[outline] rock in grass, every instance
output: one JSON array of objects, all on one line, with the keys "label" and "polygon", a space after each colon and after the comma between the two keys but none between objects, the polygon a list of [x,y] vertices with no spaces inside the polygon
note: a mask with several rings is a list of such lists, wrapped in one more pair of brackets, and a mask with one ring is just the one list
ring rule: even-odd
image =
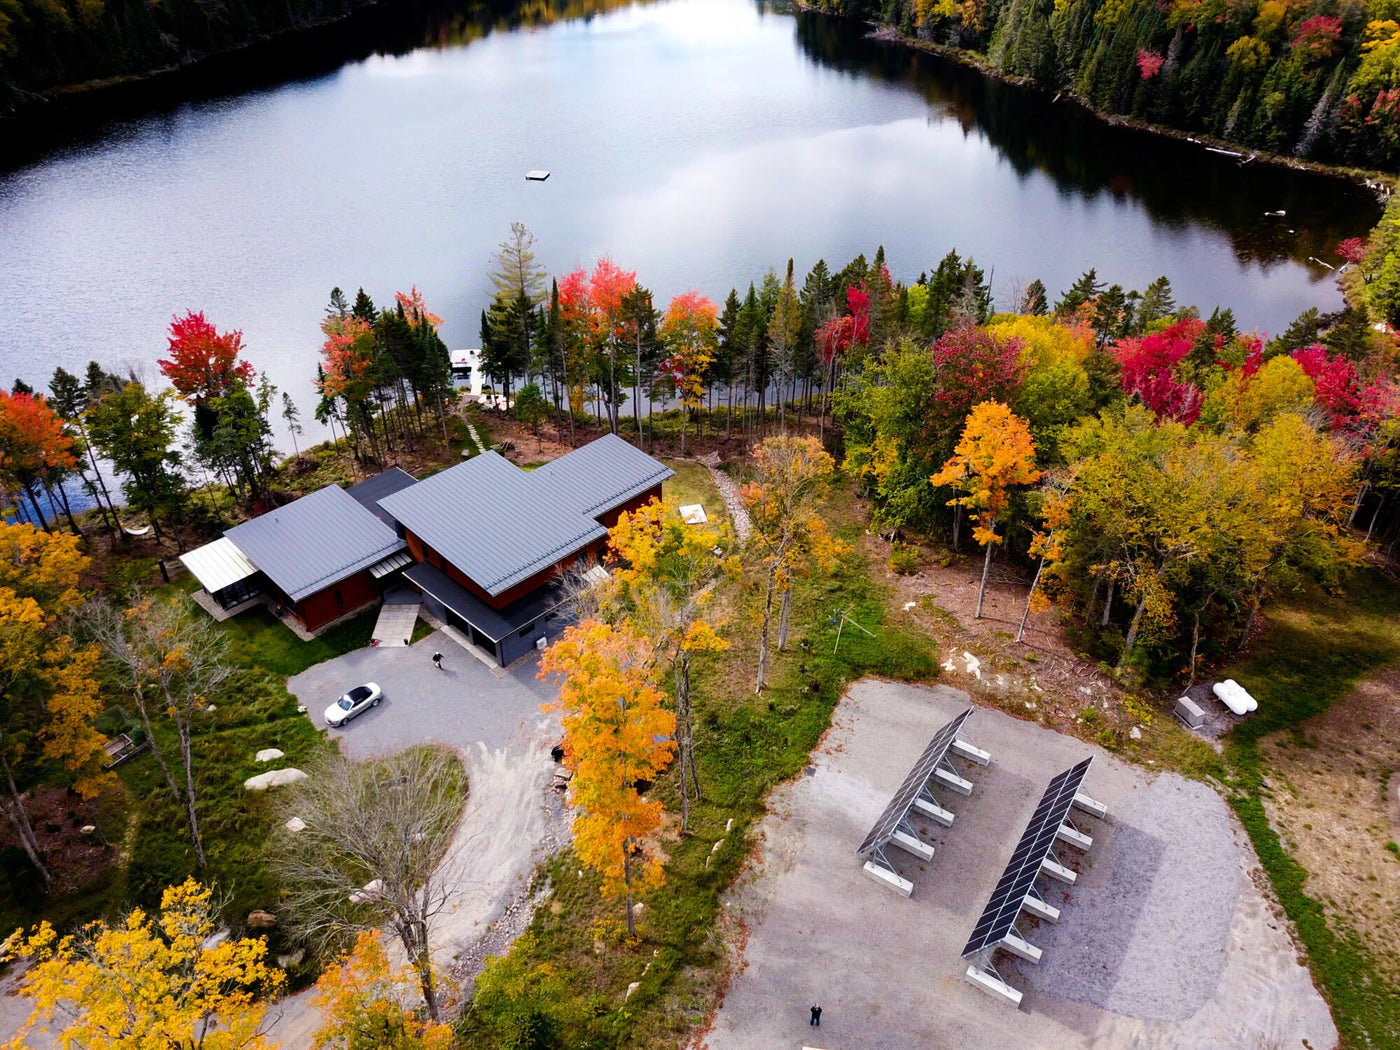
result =
[{"label": "rock in grass", "polygon": [[277,923],[277,917],[273,914],[264,910],[254,910],[248,914],[246,923],[249,928],[258,929],[269,929],[275,927]]},{"label": "rock in grass", "polygon": [[284,826],[289,832],[296,833],[300,832],[306,829],[307,825],[300,817],[293,817],[285,822]]},{"label": "rock in grass", "polygon": [[260,763],[276,760],[284,757],[284,752],[276,748],[270,748],[257,751],[254,760]]},{"label": "rock in grass", "polygon": [[288,785],[306,779],[307,775],[304,771],[294,768],[288,768],[259,774],[246,780],[245,789],[259,791],[274,787]]}]

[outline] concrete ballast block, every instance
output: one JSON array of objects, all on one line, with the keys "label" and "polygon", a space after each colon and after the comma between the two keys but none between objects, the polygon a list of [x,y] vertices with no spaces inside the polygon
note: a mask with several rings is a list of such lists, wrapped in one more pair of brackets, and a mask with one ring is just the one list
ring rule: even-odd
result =
[{"label": "concrete ballast block", "polygon": [[954,823],[955,815],[943,809],[930,800],[919,798],[913,802],[915,810],[946,827],[950,827]]},{"label": "concrete ballast block", "polygon": [[980,749],[961,739],[955,739],[952,744],[950,750],[962,758],[983,766],[989,765],[991,756],[988,752]]},{"label": "concrete ballast block", "polygon": [[886,887],[894,890],[907,898],[912,894],[913,884],[896,873],[873,862],[867,861],[863,867],[863,872],[869,877]]},{"label": "concrete ballast block", "polygon": [[934,848],[911,835],[901,831],[896,831],[891,836],[890,843],[911,854],[926,861],[931,860],[934,855]]},{"label": "concrete ballast block", "polygon": [[1073,871],[1046,857],[1041,866],[1041,872],[1068,884],[1073,885],[1077,879],[1077,874]]},{"label": "concrete ballast block", "polygon": [[1038,964],[1042,957],[1042,950],[1019,937],[1013,933],[1008,933],[1002,943],[1004,948],[1011,953],[1033,964]]},{"label": "concrete ballast block", "polygon": [[969,967],[965,973],[965,979],[980,989],[1009,1002],[1014,1006],[1019,1007],[1023,997],[1023,993],[1007,984],[974,967]]},{"label": "concrete ballast block", "polygon": [[1054,923],[1058,923],[1061,914],[1059,909],[1034,897],[1027,896],[1022,905],[1023,909],[1040,920]]},{"label": "concrete ballast block", "polygon": [[971,794],[972,786],[970,782],[943,768],[939,768],[934,771],[934,775],[941,784],[958,793],[967,796]]},{"label": "concrete ballast block", "polygon": [[1084,834],[1066,823],[1061,825],[1056,834],[1058,839],[1081,850],[1086,851],[1091,848],[1093,841],[1092,837]]}]

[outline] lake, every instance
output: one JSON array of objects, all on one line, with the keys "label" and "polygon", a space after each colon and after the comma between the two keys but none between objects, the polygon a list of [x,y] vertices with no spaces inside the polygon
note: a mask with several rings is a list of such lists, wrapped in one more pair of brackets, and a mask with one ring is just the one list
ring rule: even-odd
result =
[{"label": "lake", "polygon": [[[670,0],[537,27],[494,30],[459,11],[396,27],[392,37],[327,55],[325,40],[307,46],[315,73],[90,123],[0,173],[0,382],[19,376],[42,389],[57,365],[77,371],[92,357],[155,380],[171,315],[200,308],[221,328],[242,328],[249,358],[311,416],[320,319],[331,287],[364,288],[381,304],[415,284],[444,321],[450,347],[476,346],[491,254],[517,219],[539,236],[538,257],[556,275],[607,254],[665,300],[694,288],[717,300],[794,257],[800,273],[823,256],[833,269],[884,244],[894,277],[910,281],[953,248],[984,266],[1004,307],[1013,289],[1038,276],[1055,296],[1085,268],[1132,288],[1168,274],[1180,303],[1232,306],[1241,325],[1275,333],[1306,307],[1339,305],[1329,264],[1341,237],[1364,235],[1381,213],[1372,195],[1343,181],[1237,162],[1193,145],[1099,123],[1067,103],[986,79],[953,63],[865,37],[865,26],[823,16],[765,9],[747,0]],[[535,167],[552,172],[546,183],[524,181]]]}]

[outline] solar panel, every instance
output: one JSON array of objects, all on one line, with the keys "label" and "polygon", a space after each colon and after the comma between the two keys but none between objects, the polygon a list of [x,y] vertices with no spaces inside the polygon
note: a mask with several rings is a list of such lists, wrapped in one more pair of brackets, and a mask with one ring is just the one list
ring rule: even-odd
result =
[{"label": "solar panel", "polygon": [[993,892],[962,953],[965,958],[1002,941],[1011,930],[1065,819],[1092,761],[1091,757],[1064,771],[1051,780]]},{"label": "solar panel", "polygon": [[871,854],[889,841],[938,765],[942,761],[964,723],[974,710],[969,708],[937,731],[857,851],[862,857]]}]

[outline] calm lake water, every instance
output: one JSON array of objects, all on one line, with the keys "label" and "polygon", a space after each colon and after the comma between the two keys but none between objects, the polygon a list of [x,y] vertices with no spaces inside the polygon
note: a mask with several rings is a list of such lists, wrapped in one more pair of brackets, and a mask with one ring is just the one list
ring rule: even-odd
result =
[{"label": "calm lake water", "polygon": [[[172,314],[202,308],[220,328],[242,328],[250,359],[311,414],[320,320],[331,286],[364,287],[381,303],[415,283],[444,320],[449,346],[476,345],[491,253],[516,219],[538,234],[540,259],[557,275],[606,253],[655,291],[659,302],[693,287],[716,299],[794,257],[800,272],[823,256],[834,269],[883,243],[895,276],[911,281],[953,247],[987,267],[1004,306],[1013,288],[1039,276],[1055,295],[1086,267],[1133,288],[1167,273],[1181,303],[1232,305],[1242,326],[1275,332],[1305,308],[1339,303],[1331,273],[1307,257],[1333,261],[1337,241],[1367,232],[1381,208],[1366,192],[1339,181],[1262,168],[1091,120],[1065,103],[985,80],[964,68],[863,37],[864,27],[819,16],[765,11],[749,0],[669,0],[542,28],[491,32],[468,43],[440,43],[331,64],[333,71],[227,96],[199,99],[92,127],[0,174],[0,380],[45,385],[58,364],[75,371],[95,356],[111,367],[129,364],[153,378]],[[413,32],[416,40],[463,40],[475,35],[461,15]],[[547,183],[523,181],[530,168],[550,169]]]}]

